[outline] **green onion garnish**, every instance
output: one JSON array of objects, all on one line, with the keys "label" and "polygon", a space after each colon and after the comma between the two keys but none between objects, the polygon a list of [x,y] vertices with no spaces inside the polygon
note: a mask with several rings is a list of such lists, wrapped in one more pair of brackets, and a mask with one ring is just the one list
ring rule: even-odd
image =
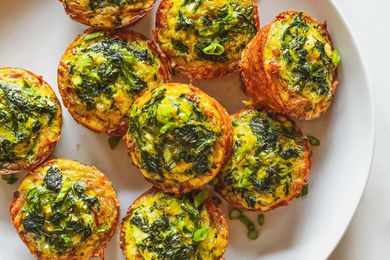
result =
[{"label": "green onion garnish", "polygon": [[307,139],[312,146],[319,146],[320,144],[320,140],[317,138],[313,136],[308,136]]},{"label": "green onion garnish", "polygon": [[259,234],[259,232],[255,229],[251,229],[253,230],[248,230],[248,231],[247,235],[250,240],[254,240],[258,238]]},{"label": "green onion garnish", "polygon": [[263,215],[262,213],[258,215],[258,223],[259,225],[263,225],[265,221],[264,213]]},{"label": "green onion garnish", "polygon": [[230,210],[229,215],[229,219],[234,220],[239,218],[242,214],[242,212],[238,209],[234,208]]},{"label": "green onion garnish", "polygon": [[197,208],[208,198],[209,194],[209,190],[206,189],[199,192],[199,193],[195,195],[194,200],[195,207]]},{"label": "green onion garnish", "polygon": [[208,234],[208,230],[204,228],[199,228],[201,229],[198,229],[194,232],[193,239],[195,242],[199,242],[204,240],[206,239]]}]

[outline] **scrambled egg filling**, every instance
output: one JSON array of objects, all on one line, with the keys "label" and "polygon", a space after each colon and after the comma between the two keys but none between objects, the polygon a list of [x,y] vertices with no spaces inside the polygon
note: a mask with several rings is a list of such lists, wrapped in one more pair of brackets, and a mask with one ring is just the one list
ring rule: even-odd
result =
[{"label": "scrambled egg filling", "polygon": [[40,169],[36,174],[40,174],[43,178],[39,179],[33,178],[26,178],[21,185],[20,189],[25,190],[27,195],[25,204],[22,209],[22,218],[21,222],[25,231],[34,239],[40,251],[45,250],[54,253],[64,253],[73,249],[88,240],[98,240],[96,233],[103,233],[111,229],[110,224],[96,218],[97,215],[100,210],[100,203],[93,190],[88,189],[85,182],[75,180],[74,173],[67,170],[66,174],[61,171],[57,166],[49,166]]},{"label": "scrambled egg filling", "polygon": [[300,176],[302,170],[304,166],[305,137],[297,132],[294,122],[283,116],[270,113],[263,111],[249,110],[241,113],[237,116],[233,116],[234,136],[234,152],[223,171],[223,180],[229,192],[239,197],[244,201],[248,208],[254,208],[258,205],[265,206],[273,205],[286,199],[289,195],[291,185],[295,182],[299,183],[303,181]]},{"label": "scrambled egg filling", "polygon": [[[23,161],[32,162],[37,156],[38,151],[45,139],[53,139],[59,133],[60,129],[58,114],[60,112],[55,95],[49,88],[44,88],[40,86],[36,86],[37,83],[31,82],[26,79],[5,77],[0,73],[0,165]],[[50,131],[46,130],[50,127]]]},{"label": "scrambled egg filling", "polygon": [[318,23],[314,23],[301,13],[289,14],[273,23],[270,29],[264,52],[265,67],[268,73],[279,75],[279,79],[286,88],[286,91],[308,98],[314,106],[327,98],[330,93],[334,78],[334,73],[337,67],[339,59],[337,50],[333,50],[331,44],[323,33],[323,29]]},{"label": "scrambled egg filling", "polygon": [[171,56],[189,63],[194,60],[201,60],[222,63],[229,63],[237,61],[240,59],[242,51],[257,31],[256,24],[253,14],[253,3],[249,0],[217,0],[171,0],[172,6],[168,12],[167,24],[161,30],[161,37],[159,37],[159,43],[164,52],[168,52]]},{"label": "scrambled egg filling", "polygon": [[120,39],[104,35],[103,32],[95,32],[84,35],[76,41],[76,45],[64,56],[63,61],[69,66],[70,70],[71,83],[76,92],[77,98],[74,110],[81,114],[87,115],[93,113],[95,117],[107,122],[109,128],[115,128],[126,118],[133,101],[134,96],[138,94],[145,89],[163,81],[162,75],[158,74],[158,69],[160,62],[158,55],[149,48],[147,42],[143,40],[134,40],[130,42]]},{"label": "scrambled egg filling", "polygon": [[197,208],[192,200],[188,197],[183,196],[177,197],[161,192],[151,194],[147,194],[139,200],[132,206],[133,210],[129,218],[124,224],[124,230],[126,246],[125,251],[125,255],[130,259],[131,256],[139,256],[145,259],[216,259],[223,254],[226,244],[226,240],[219,239],[218,230],[211,222],[209,214],[205,206],[201,205]]},{"label": "scrambled egg filling", "polygon": [[189,88],[176,88],[172,86],[165,87],[163,86],[153,90],[150,95],[146,98],[147,101],[138,107],[135,104],[130,115],[129,132],[134,138],[141,154],[141,168],[147,171],[147,175],[158,181],[171,180],[175,182],[184,182],[208,173],[213,166],[214,168],[212,155],[219,136],[221,132],[221,125],[210,119],[205,115],[203,109],[209,109],[210,104],[202,101],[198,101],[191,94]]}]

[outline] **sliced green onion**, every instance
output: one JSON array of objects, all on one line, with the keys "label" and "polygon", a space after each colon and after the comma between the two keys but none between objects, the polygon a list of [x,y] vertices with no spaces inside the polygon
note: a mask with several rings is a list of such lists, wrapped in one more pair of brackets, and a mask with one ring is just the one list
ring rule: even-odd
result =
[{"label": "sliced green onion", "polygon": [[341,60],[341,56],[340,52],[336,49],[334,49],[332,55],[332,63],[337,67]]},{"label": "sliced green onion", "polygon": [[194,201],[195,207],[197,208],[208,198],[209,194],[209,190],[206,189],[201,191],[196,195],[195,194]]},{"label": "sliced green onion", "polygon": [[223,54],[225,52],[225,48],[221,45],[217,43],[212,43],[206,47],[202,49],[203,53],[207,54],[208,55],[214,55],[218,56]]},{"label": "sliced green onion", "polygon": [[229,215],[229,219],[234,220],[239,218],[242,214],[241,210],[234,208],[230,210]]},{"label": "sliced green onion", "polygon": [[254,224],[246,215],[242,214],[239,216],[239,220],[245,225],[246,225],[247,229],[250,230],[255,229],[255,225]]},{"label": "sliced green onion", "polygon": [[320,146],[320,140],[317,138],[313,136],[308,136],[307,139],[312,146]]},{"label": "sliced green onion", "polygon": [[111,136],[110,138],[109,136],[108,142],[111,149],[112,150],[118,145],[121,140],[122,137],[116,136]]},{"label": "sliced green onion", "polygon": [[16,176],[14,175],[16,174],[6,174],[8,175],[3,175],[1,176],[2,178],[6,183],[11,185],[17,182],[18,181],[18,177]]},{"label": "sliced green onion", "polygon": [[309,185],[307,184],[302,188],[301,193],[296,197],[298,198],[303,197],[307,195],[309,191]]},{"label": "sliced green onion", "polygon": [[262,213],[258,215],[258,223],[259,225],[263,225],[265,221],[264,213],[263,215]]},{"label": "sliced green onion", "polygon": [[176,124],[173,122],[168,122],[168,123],[164,125],[164,126],[160,128],[160,133],[163,134],[167,131],[174,125]]},{"label": "sliced green onion", "polygon": [[135,104],[132,106],[132,109],[130,115],[131,118],[135,118],[134,117],[137,111],[138,106]]},{"label": "sliced green onion", "polygon": [[208,230],[204,228],[199,228],[201,229],[198,229],[194,232],[193,239],[195,242],[199,242],[204,240],[206,239],[208,234]]},{"label": "sliced green onion", "polygon": [[247,236],[250,240],[254,240],[258,238],[259,234],[259,232],[255,229],[250,229],[252,230],[248,230]]},{"label": "sliced green onion", "polygon": [[99,31],[100,32],[96,32],[89,34],[85,35],[84,40],[86,40],[86,41],[94,39],[100,37],[104,35],[104,33]]}]

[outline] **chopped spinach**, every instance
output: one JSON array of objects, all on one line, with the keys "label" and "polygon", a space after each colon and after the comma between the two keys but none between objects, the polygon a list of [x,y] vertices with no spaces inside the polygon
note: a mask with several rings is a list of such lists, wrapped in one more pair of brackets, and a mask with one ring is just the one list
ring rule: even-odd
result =
[{"label": "chopped spinach", "polygon": [[176,39],[172,39],[171,41],[173,48],[183,53],[188,53],[188,47],[181,41]]},{"label": "chopped spinach", "polygon": [[49,167],[45,176],[43,180],[47,187],[49,189],[53,191],[58,191],[61,189],[62,185],[62,179],[63,177],[61,171],[56,167]]},{"label": "chopped spinach", "polygon": [[[114,101],[112,97],[117,91],[117,82],[124,81],[126,92],[130,95],[135,95],[147,87],[147,82],[141,77],[145,71],[141,72],[136,71],[137,64],[140,62],[144,63],[152,67],[151,70],[156,69],[159,64],[156,62],[157,56],[149,50],[135,42],[130,43],[121,39],[106,36],[98,38],[94,37],[85,46],[78,48],[75,61],[73,61],[70,68],[72,77],[72,81],[78,98],[86,104],[88,110],[92,110],[96,108],[96,98],[100,96],[104,96],[110,99],[112,103],[111,106],[115,107]],[[91,57],[97,54],[102,55],[104,61],[97,64],[92,63]],[[88,33],[85,38],[89,36]]]},{"label": "chopped spinach", "polygon": [[[99,202],[97,197],[85,195],[86,184],[82,182],[77,182],[73,183],[69,180],[63,177],[60,169],[56,167],[49,167],[43,179],[43,183],[33,188],[27,192],[27,202],[23,209],[24,215],[22,219],[23,226],[26,232],[32,234],[36,240],[48,246],[50,250],[57,252],[67,252],[79,243],[84,241],[92,235],[92,230],[96,225],[94,220],[95,212],[99,212]],[[91,216],[85,219],[85,214]],[[48,207],[51,210],[47,211]]]},{"label": "chopped spinach", "polygon": [[[305,89],[309,89],[318,95],[323,96],[330,92],[330,81],[333,72],[334,66],[332,62],[332,58],[328,57],[325,51],[325,39],[317,39],[314,45],[311,49],[307,49],[308,35],[310,28],[302,13],[297,13],[288,27],[286,28],[281,37],[281,47],[282,59],[287,65],[292,74],[287,76],[281,76],[288,81],[289,85],[294,86],[296,90],[300,92]],[[319,60],[312,60],[308,58],[311,52],[319,52]]]},{"label": "chopped spinach", "polygon": [[[219,134],[201,124],[206,118],[197,104],[188,97],[182,94],[179,98],[172,100],[165,95],[167,89],[161,88],[154,90],[151,100],[131,113],[131,118],[128,131],[134,138],[141,153],[141,166],[160,180],[181,162],[192,164],[192,167],[183,173],[189,176],[194,175],[202,175],[208,172],[211,166],[210,159],[214,146]],[[173,118],[169,118],[170,113],[178,113],[180,109],[180,103],[186,103],[185,107],[191,106],[191,111],[181,117]],[[171,106],[163,111],[158,109],[163,100],[169,100]],[[151,135],[154,137],[152,145],[146,136]],[[165,116],[169,123],[160,122]],[[163,112],[168,114],[163,116]],[[154,151],[150,151],[151,146]]]},{"label": "chopped spinach", "polygon": [[[42,128],[52,125],[54,119],[58,112],[58,108],[56,104],[51,101],[46,97],[41,96],[35,92],[34,87],[26,81],[17,81],[14,83],[10,83],[0,78],[0,104],[4,107],[0,112],[0,122],[7,133],[6,135],[0,135],[0,164],[9,163],[13,163],[19,160],[32,160],[34,155],[35,142],[39,135]],[[26,144],[22,152],[17,152],[13,149],[20,144]],[[26,124],[27,120],[30,120],[31,124]]]}]

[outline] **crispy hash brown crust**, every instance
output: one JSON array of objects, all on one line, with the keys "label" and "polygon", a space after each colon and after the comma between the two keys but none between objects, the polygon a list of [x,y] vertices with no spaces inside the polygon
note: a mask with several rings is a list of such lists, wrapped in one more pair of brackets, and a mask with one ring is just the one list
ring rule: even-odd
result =
[{"label": "crispy hash brown crust", "polygon": [[16,79],[24,79],[29,81],[35,85],[33,86],[44,91],[50,92],[58,110],[56,117],[56,119],[58,122],[58,133],[53,136],[50,132],[56,132],[48,126],[40,131],[42,131],[40,135],[42,137],[39,144],[39,148],[35,152],[34,159],[30,162],[24,160],[20,160],[12,163],[3,164],[0,168],[0,175],[5,174],[10,174],[17,173],[26,172],[30,171],[45,161],[53,152],[56,145],[59,141],[61,136],[62,116],[62,112],[61,105],[57,97],[52,89],[48,83],[43,80],[42,76],[38,76],[31,72],[26,70],[13,67],[8,67],[4,68],[0,68],[0,78],[4,77]]},{"label": "crispy hash brown crust", "polygon": [[[263,27],[247,46],[243,53],[241,64],[241,80],[243,84],[243,88],[247,95],[251,97],[256,105],[273,110],[279,113],[285,114],[298,119],[305,120],[311,120],[317,118],[327,110],[336,91],[338,83],[337,78],[337,68],[332,71],[332,80],[329,93],[320,102],[316,102],[313,106],[313,101],[309,98],[305,97],[298,93],[295,93],[287,89],[288,86],[281,80],[278,73],[271,73],[266,70],[265,59],[265,49],[270,36],[270,31],[273,25],[279,21],[283,20],[288,17],[299,13],[295,11],[286,11],[277,15],[271,23]],[[325,23],[319,23],[309,15],[302,13],[302,17],[311,25],[318,26],[325,41],[333,50],[332,42]]]},{"label": "crispy hash brown crust", "polygon": [[[215,167],[210,168],[208,172],[199,176],[196,176],[183,182],[170,179],[158,180],[154,178],[151,173],[142,166],[143,164],[140,147],[138,146],[133,134],[127,133],[125,138],[128,148],[129,155],[131,156],[134,164],[140,169],[147,181],[166,192],[173,193],[177,195],[190,192],[191,191],[199,188],[208,183],[216,176],[231,152],[233,141],[232,132],[233,130],[230,117],[224,108],[215,100],[199,89],[193,86],[179,83],[166,83],[160,86],[169,89],[176,89],[180,92],[183,91],[194,100],[197,104],[203,104],[205,108],[203,112],[207,119],[220,127],[220,134],[214,146],[212,154],[210,154],[210,160]],[[142,106],[151,99],[151,92],[147,92],[135,100],[134,106],[138,106],[138,109],[142,109]]]},{"label": "crispy hash brown crust", "polygon": [[144,17],[153,7],[155,0],[150,0],[132,4],[125,4],[125,6],[108,6],[92,10],[89,5],[89,1],[97,1],[95,0],[59,0],[62,2],[66,12],[72,19],[88,26],[91,26],[95,28],[106,29],[113,29],[128,26],[134,24]]},{"label": "crispy hash brown crust", "polygon": [[[20,237],[29,249],[32,255],[40,259],[89,259],[93,257],[97,257],[104,258],[104,250],[115,232],[119,216],[119,203],[111,183],[102,173],[93,166],[86,166],[74,161],[63,159],[54,159],[47,162],[27,175],[23,180],[18,190],[14,194],[13,200],[10,206],[10,215],[13,223]],[[97,226],[103,223],[111,223],[111,228],[100,233],[92,233],[88,240],[83,242],[69,251],[61,254],[55,252],[51,252],[48,248],[40,248],[39,244],[35,241],[33,236],[26,231],[23,226],[23,207],[26,205],[28,192],[37,182],[42,182],[43,179],[42,170],[51,166],[58,167],[63,173],[63,175],[69,178],[73,181],[81,181],[87,184],[87,190],[92,191],[99,200],[100,210],[94,213]]]},{"label": "crispy hash brown crust", "polygon": [[[257,195],[259,200],[263,199],[268,202],[263,205],[257,201],[253,207],[248,206],[248,203],[242,194],[235,194],[231,189],[230,185],[226,183],[225,178],[232,164],[239,164],[235,157],[237,152],[235,149],[239,149],[243,145],[244,141],[235,139],[237,135],[236,129],[244,126],[238,120],[236,125],[234,127],[234,142],[239,142],[232,152],[231,156],[226,164],[225,168],[221,170],[221,172],[218,176],[218,181],[214,188],[231,206],[244,210],[266,212],[280,207],[289,205],[301,192],[303,188],[307,183],[307,179],[309,175],[311,166],[311,149],[308,141],[304,140],[302,155],[297,158],[299,167],[299,172],[290,182],[287,196],[283,195],[283,199],[278,198],[278,199],[273,198],[271,202],[266,193],[262,196],[260,192]],[[231,115],[233,122],[241,118],[246,113],[251,113],[252,109],[243,109],[238,112]],[[250,147],[243,156],[242,154],[240,162],[252,157],[251,153],[260,147],[256,143],[256,147]],[[304,137],[302,130],[297,125],[293,125],[298,136]],[[242,131],[238,131],[240,135],[250,135],[251,133],[243,129]],[[296,162],[289,162],[292,163],[292,167],[298,163]],[[270,155],[264,158],[275,158]],[[291,120],[289,118],[285,117],[287,120]],[[234,158],[235,162],[231,162]],[[249,195],[249,191],[245,193]],[[237,173],[236,171],[231,174]]]},{"label": "crispy hash brown crust", "polygon": [[[77,110],[78,97],[75,89],[71,81],[70,66],[64,59],[65,56],[71,56],[74,48],[75,48],[81,43],[83,35],[91,34],[95,32],[99,32],[99,30],[91,29],[87,29],[84,34],[79,36],[68,46],[60,63],[58,69],[58,84],[60,93],[64,104],[68,109],[75,121],[93,131],[100,133],[106,133],[113,136],[123,136],[126,132],[128,124],[128,117],[124,116],[121,122],[113,128],[109,128],[111,118],[99,116],[89,112],[84,115],[84,111]],[[169,80],[171,76],[171,72],[166,58],[153,41],[149,40],[143,35],[126,28],[109,31],[102,31],[107,36],[124,40],[129,42],[138,40],[145,41],[149,49],[158,56],[160,64],[157,70],[157,74],[161,77],[164,82]]]},{"label": "crispy hash brown crust", "polygon": [[[213,62],[205,60],[194,60],[187,62],[176,55],[171,48],[163,48],[160,43],[163,38],[164,40],[163,31],[167,29],[169,21],[173,17],[170,17],[170,11],[173,6],[172,0],[162,0],[158,8],[156,15],[156,25],[153,31],[154,40],[159,44],[162,51],[166,54],[170,61],[171,66],[176,69],[181,73],[188,77],[191,81],[199,79],[204,79],[204,80],[217,78],[221,78],[231,73],[239,70],[239,59],[224,63],[218,62]],[[260,29],[260,23],[257,4],[252,2],[253,10],[252,14],[257,31]],[[189,40],[198,36],[188,36]]]},{"label": "crispy hash brown crust", "polygon": [[[152,196],[158,193],[163,192],[153,187],[145,192],[133,202],[130,207],[129,207],[125,216],[122,220],[120,226],[120,246],[122,250],[125,255],[126,259],[135,259],[139,260],[143,259],[141,255],[137,252],[137,248],[133,248],[129,249],[129,244],[126,240],[125,224],[128,222],[133,212],[137,207],[141,206],[142,199],[147,196]],[[207,210],[208,215],[211,221],[210,226],[216,228],[218,236],[218,241],[222,244],[224,244],[224,248],[220,249],[224,251],[227,246],[229,238],[229,234],[228,223],[223,215],[222,211],[214,202],[210,197],[204,202]],[[126,252],[130,252],[128,251],[134,252],[134,255],[126,255]],[[217,258],[221,260],[225,259],[223,255]]]}]

